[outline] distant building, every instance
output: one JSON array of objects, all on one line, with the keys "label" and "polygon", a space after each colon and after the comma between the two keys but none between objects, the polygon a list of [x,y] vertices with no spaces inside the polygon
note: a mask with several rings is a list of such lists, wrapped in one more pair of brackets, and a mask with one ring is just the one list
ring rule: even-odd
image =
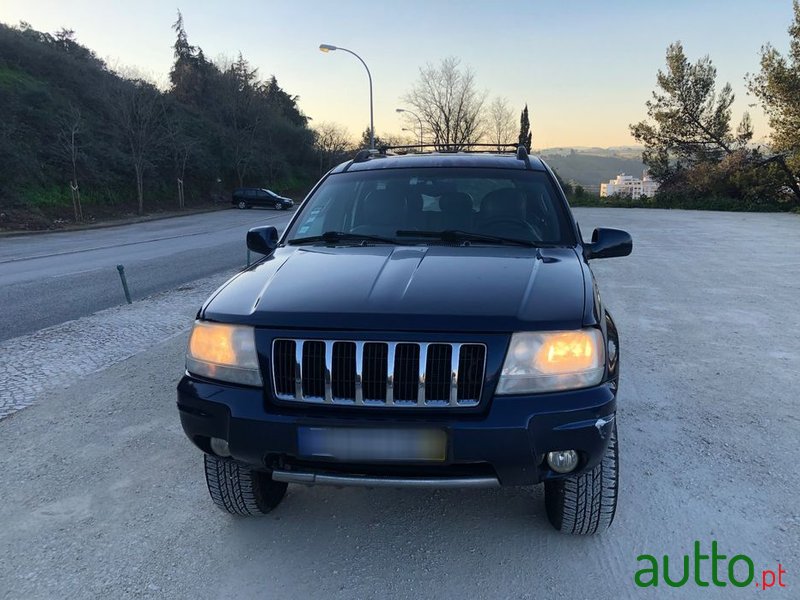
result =
[{"label": "distant building", "polygon": [[629,197],[636,200],[642,196],[652,197],[657,191],[659,186],[657,182],[651,179],[645,170],[642,180],[623,173],[606,183],[600,183],[600,197],[606,197],[615,195]]}]

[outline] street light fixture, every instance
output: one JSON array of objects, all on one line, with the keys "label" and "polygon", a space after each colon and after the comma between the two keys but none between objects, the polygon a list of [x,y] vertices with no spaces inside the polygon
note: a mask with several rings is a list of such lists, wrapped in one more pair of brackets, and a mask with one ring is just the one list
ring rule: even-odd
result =
[{"label": "street light fixture", "polygon": [[358,54],[348,49],[328,44],[320,44],[319,49],[324,53],[339,50],[346,52],[353,55],[361,62],[365,69],[366,69],[369,81],[370,105],[370,148],[375,149],[374,136],[373,103],[373,94],[371,74],[365,62]]},{"label": "street light fixture", "polygon": [[417,118],[419,122],[420,131],[419,140],[420,149],[422,149],[423,143],[423,128],[422,121],[418,115],[412,111],[402,108],[396,108],[396,113],[401,113],[405,112],[410,114]]}]

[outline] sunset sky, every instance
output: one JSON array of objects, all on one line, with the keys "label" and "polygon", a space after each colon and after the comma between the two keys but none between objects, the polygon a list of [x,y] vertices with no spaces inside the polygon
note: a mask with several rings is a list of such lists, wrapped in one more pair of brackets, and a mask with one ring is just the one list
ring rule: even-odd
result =
[{"label": "sunset sky", "polygon": [[[641,119],[668,44],[680,39],[692,61],[708,53],[717,67],[719,87],[728,80],[737,95],[733,118],[735,126],[744,110],[750,110],[758,140],[769,134],[763,115],[745,89],[744,76],[758,69],[759,48],[768,41],[783,51],[789,45],[786,30],[791,20],[791,0],[676,0],[656,2],[638,0],[490,1],[317,2],[273,0],[226,2],[191,1],[180,5],[191,44],[202,47],[208,57],[244,55],[265,78],[274,73],[284,90],[299,96],[301,109],[316,122],[340,122],[355,137],[370,123],[366,72],[356,58],[341,52],[323,54],[317,49],[321,42],[349,48],[360,54],[373,72],[376,133],[398,133],[406,124],[395,111],[404,93],[414,84],[420,66],[453,54],[475,70],[479,86],[493,96],[506,96],[516,110],[529,103],[535,148],[559,146],[608,146],[634,144],[627,125]],[[1,0],[0,21],[14,25],[23,19],[39,30],[75,29],[78,40],[113,65],[134,66],[165,86],[172,59],[176,5],[158,0],[105,2],[82,0]]]}]

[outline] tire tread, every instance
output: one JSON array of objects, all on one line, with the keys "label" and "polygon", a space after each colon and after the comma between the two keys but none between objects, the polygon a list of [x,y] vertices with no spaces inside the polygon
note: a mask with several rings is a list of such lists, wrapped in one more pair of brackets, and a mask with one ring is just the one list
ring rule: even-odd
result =
[{"label": "tire tread", "polygon": [[607,449],[600,463],[590,471],[574,476],[545,482],[545,498],[548,517],[555,528],[565,533],[580,535],[590,535],[604,531],[611,525],[615,516],[619,486],[618,444],[616,422],[612,429]]},{"label": "tire tread", "polygon": [[239,463],[206,454],[204,458],[205,477],[209,493],[214,504],[228,513],[243,516],[256,516],[268,513],[280,502],[285,493],[288,484],[272,481],[268,474],[259,472]]}]

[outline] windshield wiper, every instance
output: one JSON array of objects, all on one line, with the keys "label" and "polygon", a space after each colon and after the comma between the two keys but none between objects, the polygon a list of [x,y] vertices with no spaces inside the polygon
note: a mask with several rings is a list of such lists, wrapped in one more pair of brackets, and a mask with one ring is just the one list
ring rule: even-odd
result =
[{"label": "windshield wiper", "polygon": [[398,242],[391,238],[373,235],[353,233],[337,231],[327,231],[320,235],[300,238],[296,238],[286,241],[290,245],[297,245],[309,243],[322,242],[331,243],[348,240],[357,241],[365,241],[395,244]]},{"label": "windshield wiper", "polygon": [[466,242],[471,241],[492,243],[499,244],[510,244],[528,247],[541,247],[554,246],[551,244],[544,244],[527,240],[457,230],[428,231],[400,230],[395,233],[400,237],[409,237],[430,238],[439,239],[446,242]]}]

